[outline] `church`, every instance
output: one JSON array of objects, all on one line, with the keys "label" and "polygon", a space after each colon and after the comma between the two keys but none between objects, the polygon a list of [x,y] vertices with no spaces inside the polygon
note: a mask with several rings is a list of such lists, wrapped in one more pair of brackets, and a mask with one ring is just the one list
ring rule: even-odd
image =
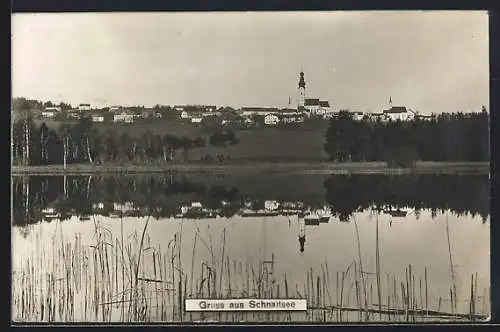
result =
[{"label": "church", "polygon": [[300,74],[297,91],[298,110],[306,111],[307,116],[323,116],[331,112],[330,106],[328,101],[322,100],[318,98],[307,98],[306,91],[306,84],[303,71],[301,71]]}]

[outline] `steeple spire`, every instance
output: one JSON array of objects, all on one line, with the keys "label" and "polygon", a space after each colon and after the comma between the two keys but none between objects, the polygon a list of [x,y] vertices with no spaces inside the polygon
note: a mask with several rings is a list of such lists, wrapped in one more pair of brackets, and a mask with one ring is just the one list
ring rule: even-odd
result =
[{"label": "steeple spire", "polygon": [[305,88],[305,84],[304,73],[302,70],[300,73],[300,77],[299,81],[298,86],[302,88]]},{"label": "steeple spire", "polygon": [[304,77],[304,73],[301,69],[300,76],[300,77],[297,90],[298,96],[297,100],[298,102],[298,108],[304,107],[305,101],[305,94],[306,86]]}]

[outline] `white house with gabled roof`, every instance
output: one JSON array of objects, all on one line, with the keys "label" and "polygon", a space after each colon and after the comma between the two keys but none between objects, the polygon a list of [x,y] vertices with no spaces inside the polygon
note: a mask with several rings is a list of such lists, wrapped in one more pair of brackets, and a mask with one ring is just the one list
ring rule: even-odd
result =
[{"label": "white house with gabled roof", "polygon": [[79,104],[78,109],[81,111],[90,111],[91,109],[91,105],[89,104]]},{"label": "white house with gabled roof", "polygon": [[403,106],[394,106],[389,109],[383,111],[385,118],[390,121],[410,121],[414,120],[416,114],[411,110]]},{"label": "white house with gabled roof", "polygon": [[267,125],[277,125],[280,121],[280,119],[277,114],[273,113],[268,113],[270,114],[265,115],[264,119],[264,123]]}]

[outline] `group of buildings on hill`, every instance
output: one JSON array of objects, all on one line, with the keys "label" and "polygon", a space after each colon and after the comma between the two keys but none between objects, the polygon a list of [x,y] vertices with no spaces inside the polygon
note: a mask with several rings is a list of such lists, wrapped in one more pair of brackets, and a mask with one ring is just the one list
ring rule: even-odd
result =
[{"label": "group of buildings on hill", "polygon": [[[272,126],[280,124],[302,123],[305,119],[314,117],[327,120],[338,116],[339,111],[332,108],[329,101],[318,98],[312,98],[307,95],[304,72],[300,72],[297,90],[297,107],[291,107],[291,99],[287,108],[253,107],[244,107],[237,109],[218,107],[211,105],[176,105],[172,107],[158,107],[153,108],[112,106],[100,109],[94,108],[89,104],[80,104],[77,108],[64,111],[66,118],[75,118],[88,117],[94,122],[134,123],[140,119],[161,119],[165,111],[174,112],[177,118],[195,124],[203,124],[208,118],[217,119],[221,125],[227,125],[236,122],[243,124],[251,124],[260,118],[265,125]],[[351,112],[352,119],[360,121],[366,119],[374,121],[411,121],[416,119],[431,120],[433,116],[419,114],[403,106],[393,106],[391,97],[388,108],[380,112],[369,113],[357,112]],[[41,114],[41,118],[56,118],[62,113],[60,107],[46,107]]]}]

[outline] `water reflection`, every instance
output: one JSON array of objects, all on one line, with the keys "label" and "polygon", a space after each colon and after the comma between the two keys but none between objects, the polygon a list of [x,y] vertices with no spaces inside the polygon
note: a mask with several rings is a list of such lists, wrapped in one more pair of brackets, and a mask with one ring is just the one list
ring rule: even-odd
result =
[{"label": "water reflection", "polygon": [[[169,174],[162,176],[13,177],[14,220],[13,263],[15,312],[20,319],[44,319],[36,309],[52,298],[74,299],[76,310],[72,312],[72,303],[57,303],[68,316],[54,316],[45,306],[49,320],[126,321],[127,305],[121,304],[124,291],[138,288],[130,281],[135,280],[161,307],[149,303],[146,309],[139,306],[140,301],[126,302],[136,305],[131,312],[148,314],[134,321],[208,319],[186,317],[177,302],[181,296],[274,297],[281,293],[308,300],[308,306],[317,308],[320,316],[293,316],[294,321],[323,321],[323,307],[343,307],[338,312],[331,310],[327,321],[366,320],[359,309],[376,310],[370,319],[386,307],[392,310],[383,320],[391,319],[396,309],[400,314],[395,319],[408,321],[404,314],[412,310],[434,310],[434,316],[449,313],[467,313],[470,305],[478,305],[472,312],[488,312],[489,263],[489,192],[488,176],[445,176],[433,175],[411,176],[296,176],[274,175],[255,177],[231,175],[223,176]],[[49,285],[42,298],[26,298],[22,290],[29,286],[33,294],[39,294],[42,282]],[[34,283],[27,282],[23,275],[28,272],[40,279]],[[474,301],[470,301],[471,275],[474,275]],[[86,313],[87,300],[94,305],[95,313]],[[143,264],[134,277],[128,270],[138,271],[139,261]],[[102,303],[118,303],[112,309]],[[148,229],[142,247],[143,229]],[[164,284],[165,292],[159,293],[158,287]],[[233,316],[218,320],[236,321]],[[263,316],[255,316],[256,320],[268,320]],[[240,319],[251,320],[253,316],[247,315]],[[151,298],[145,294],[141,301]],[[289,319],[283,315],[276,320]]]},{"label": "water reflection", "polygon": [[[374,175],[331,176],[326,178],[318,176],[281,176],[271,181],[267,177],[248,179],[229,176],[222,178],[171,175],[165,176],[129,176],[119,177],[101,176],[13,177],[13,225],[35,224],[42,221],[50,222],[55,219],[66,220],[76,214],[83,222],[95,214],[117,218],[121,216],[141,216],[150,215],[158,219],[170,217],[192,219],[199,219],[223,217],[228,218],[238,215],[243,217],[298,216],[305,219],[305,226],[317,226],[333,217],[347,223],[354,212],[371,209],[390,215],[393,219],[402,218],[411,213],[418,217],[422,209],[430,209],[434,217],[438,211],[449,210],[458,215],[480,215],[484,223],[489,216],[489,180],[487,175],[402,175],[396,176]],[[309,189],[302,185],[304,181],[310,182]],[[276,186],[262,184],[275,181]]]}]

